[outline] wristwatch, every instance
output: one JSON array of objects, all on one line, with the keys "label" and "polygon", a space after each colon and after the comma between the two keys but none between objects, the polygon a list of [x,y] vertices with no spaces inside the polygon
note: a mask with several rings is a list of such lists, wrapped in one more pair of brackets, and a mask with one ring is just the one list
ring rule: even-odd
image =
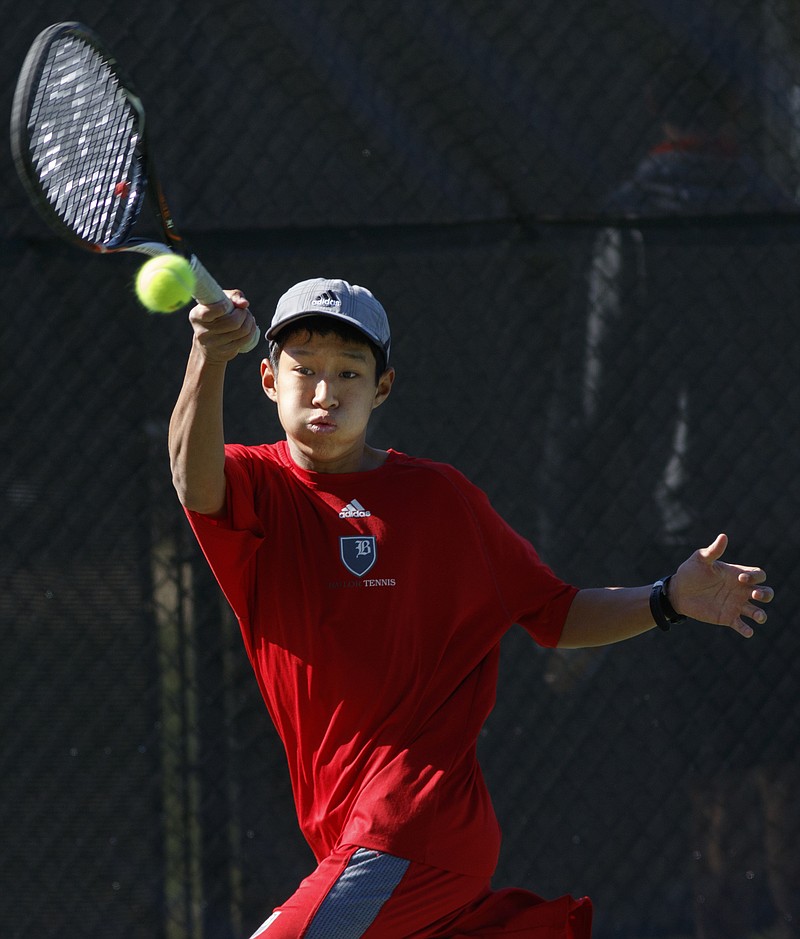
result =
[{"label": "wristwatch", "polygon": [[672,574],[662,579],[657,580],[653,585],[649,599],[650,610],[656,624],[662,631],[668,631],[673,624],[677,624],[687,620],[686,616],[677,612],[671,604],[667,595],[667,586]]}]

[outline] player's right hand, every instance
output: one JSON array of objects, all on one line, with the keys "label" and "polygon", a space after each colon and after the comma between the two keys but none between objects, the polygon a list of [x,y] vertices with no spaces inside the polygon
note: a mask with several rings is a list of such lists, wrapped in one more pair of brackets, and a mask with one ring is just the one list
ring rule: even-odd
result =
[{"label": "player's right hand", "polygon": [[233,304],[233,309],[226,313],[224,302],[206,306],[199,304],[190,310],[189,319],[193,329],[195,344],[207,361],[223,363],[230,361],[238,354],[249,346],[258,328],[254,318],[249,309],[249,302],[239,290],[225,291]]}]

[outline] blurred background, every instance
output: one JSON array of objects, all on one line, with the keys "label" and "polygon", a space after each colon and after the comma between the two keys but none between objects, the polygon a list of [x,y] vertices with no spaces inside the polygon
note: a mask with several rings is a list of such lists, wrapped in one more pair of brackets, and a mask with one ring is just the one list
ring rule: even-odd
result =
[{"label": "blurred background", "polygon": [[[390,403],[376,413],[373,443],[456,464],[563,577],[581,585],[650,583],[722,530],[731,536],[730,559],[765,566],[778,593],[767,625],[751,640],[691,622],[607,650],[563,653],[538,649],[518,627],[505,638],[498,704],[480,740],[483,763],[506,836],[495,884],[593,897],[597,939],[788,939],[800,935],[798,609],[800,478],[800,217],[800,10],[789,0],[548,0],[536,3],[477,0],[287,0],[118,4],[3,0],[1,109],[8,117],[17,73],[31,40],[49,23],[77,18],[99,31],[137,82],[147,108],[154,152],[179,225],[219,281],[245,290],[263,327],[283,290],[307,276],[336,276],[371,287],[391,314],[398,381]],[[170,486],[165,433],[192,335],[185,315],[148,316],[132,295],[136,256],[96,257],[61,244],[29,207],[6,146],[0,148],[0,271],[7,296],[2,320],[0,509],[0,917],[4,937],[232,939],[249,935],[314,865],[296,827],[281,746],[266,716],[229,611],[198,552]],[[229,369],[227,438],[247,443],[275,440],[281,429],[259,386],[257,352]]]}]

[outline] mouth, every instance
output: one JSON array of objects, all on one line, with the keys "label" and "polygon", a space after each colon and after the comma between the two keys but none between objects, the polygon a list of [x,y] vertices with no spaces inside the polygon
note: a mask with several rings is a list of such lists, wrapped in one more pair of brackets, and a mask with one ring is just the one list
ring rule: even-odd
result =
[{"label": "mouth", "polygon": [[320,416],[309,420],[308,425],[312,432],[319,434],[328,434],[334,432],[337,426],[335,422],[332,418],[325,416]]}]

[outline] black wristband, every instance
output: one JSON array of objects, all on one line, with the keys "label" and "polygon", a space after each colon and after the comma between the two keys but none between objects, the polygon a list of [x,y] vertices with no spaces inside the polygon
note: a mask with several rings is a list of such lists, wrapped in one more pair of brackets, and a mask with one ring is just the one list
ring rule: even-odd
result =
[{"label": "black wristband", "polygon": [[662,631],[668,631],[673,624],[681,623],[688,618],[684,615],[678,613],[670,603],[666,591],[666,587],[670,578],[669,576],[654,583],[650,593],[649,602],[651,613],[656,624]]}]

